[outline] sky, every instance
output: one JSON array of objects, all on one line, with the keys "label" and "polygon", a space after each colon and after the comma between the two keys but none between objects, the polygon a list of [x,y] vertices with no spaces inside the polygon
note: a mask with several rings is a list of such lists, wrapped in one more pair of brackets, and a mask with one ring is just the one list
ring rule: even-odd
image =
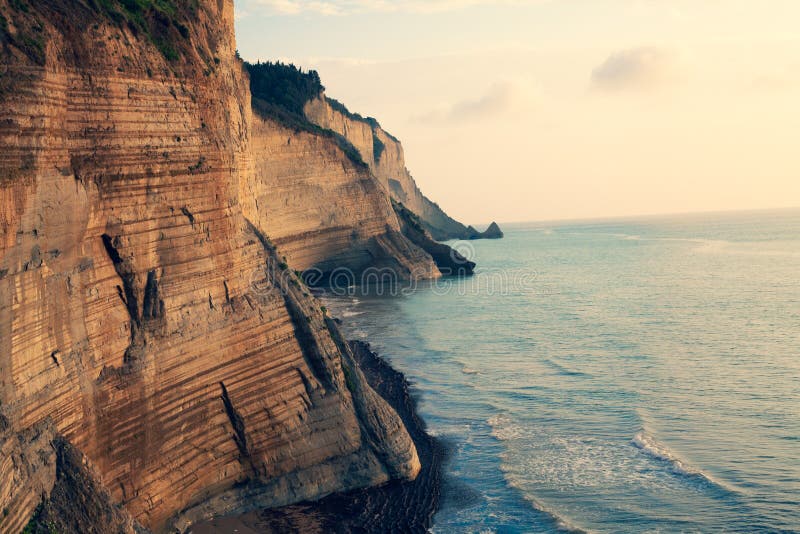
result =
[{"label": "sky", "polygon": [[238,49],[245,60],[282,60],[319,71],[327,94],[345,103],[352,111],[377,118],[383,127],[403,142],[408,167],[423,192],[454,217],[467,223],[504,222],[800,206],[800,1],[791,0],[235,0]]}]

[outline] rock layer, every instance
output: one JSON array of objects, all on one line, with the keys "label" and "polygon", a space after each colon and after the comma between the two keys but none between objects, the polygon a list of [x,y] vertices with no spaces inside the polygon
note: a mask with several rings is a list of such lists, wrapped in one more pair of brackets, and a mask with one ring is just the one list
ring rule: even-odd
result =
[{"label": "rock layer", "polygon": [[343,136],[358,149],[365,161],[391,197],[419,216],[425,228],[435,240],[469,239],[475,236],[461,223],[448,216],[438,205],[423,194],[405,165],[404,152],[402,145],[398,139],[382,129],[375,119],[365,119],[348,112],[339,105],[332,106],[331,101],[323,94],[307,103],[304,110],[307,118],[313,123],[323,128],[329,129]]},{"label": "rock layer", "polygon": [[[281,260],[265,235],[260,208],[241,199],[259,181],[252,176],[250,101],[246,80],[234,55],[232,0],[176,3],[191,19],[153,17],[185,40],[169,47],[116,16],[78,0],[24,4],[1,0],[3,75],[0,79],[0,417],[0,509],[10,510],[0,521],[0,532],[17,532],[55,485],[59,435],[86,459],[93,482],[117,504],[135,521],[154,531],[185,528],[198,519],[255,506],[280,505],[398,478],[413,478],[420,469],[416,451],[398,415],[368,387],[334,325]],[[297,261],[316,261],[293,249]]]},{"label": "rock layer", "polygon": [[[331,137],[287,128],[268,118],[262,118],[256,113],[253,118],[252,143],[253,173],[239,185],[243,211],[259,228],[268,233],[292,268],[314,272],[322,277],[319,281],[329,280],[331,276],[352,277],[351,283],[362,282],[381,272],[391,273],[401,279],[436,278],[440,274],[430,256],[403,236],[387,195],[371,171],[351,161]],[[305,275],[311,280],[313,273],[308,271]]]}]

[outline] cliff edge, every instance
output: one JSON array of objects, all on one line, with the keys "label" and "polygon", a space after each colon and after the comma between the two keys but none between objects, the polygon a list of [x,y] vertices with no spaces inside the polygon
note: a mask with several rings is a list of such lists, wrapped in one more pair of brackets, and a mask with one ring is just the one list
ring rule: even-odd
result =
[{"label": "cliff edge", "polygon": [[[82,480],[87,503],[76,504],[85,531],[186,530],[193,522],[215,515],[318,498],[331,492],[415,477],[420,467],[415,447],[396,412],[370,389],[336,327],[285,262],[269,235],[276,227],[253,201],[263,196],[252,153],[254,125],[247,79],[234,55],[233,0],[66,0],[59,2],[0,0],[0,258],[0,510],[0,532],[17,534],[31,520],[61,525],[75,524],[63,505],[63,485]],[[295,261],[315,262],[286,242]],[[311,140],[304,140],[305,150],[318,151]],[[357,175],[344,168],[341,180]]]},{"label": "cliff edge", "polygon": [[404,151],[401,142],[383,129],[375,119],[363,117],[350,111],[338,101],[327,97],[322,93],[307,102],[304,106],[305,116],[313,123],[323,128],[331,130],[346,138],[355,148],[394,201],[399,203],[418,216],[425,229],[433,239],[440,241],[454,239],[479,239],[483,236],[447,215],[438,204],[427,198],[420,190],[405,164]]},{"label": "cliff edge", "polygon": [[303,272],[304,280],[318,284],[359,285],[388,275],[399,280],[429,279],[441,276],[434,259],[424,250],[405,237],[385,190],[353,146],[341,135],[313,124],[304,117],[302,106],[308,95],[317,95],[322,86],[315,72],[305,73],[291,66],[267,63],[247,66],[253,99],[252,136],[252,172],[246,181],[239,182],[244,214],[260,229],[268,233],[291,267]]}]

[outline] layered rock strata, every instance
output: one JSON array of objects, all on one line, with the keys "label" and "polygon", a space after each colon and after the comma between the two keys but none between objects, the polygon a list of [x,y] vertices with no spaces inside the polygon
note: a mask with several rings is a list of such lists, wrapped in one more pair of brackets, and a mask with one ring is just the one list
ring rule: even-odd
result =
[{"label": "layered rock strata", "polygon": [[[396,413],[369,388],[337,330],[271,244],[260,208],[241,197],[255,185],[251,152],[252,123],[247,83],[234,53],[232,1],[114,3],[71,0],[56,3],[0,0],[3,73],[0,82],[0,446],[0,532],[18,532],[39,506],[52,522],[69,521],[59,510],[58,466],[74,465],[78,453],[87,485],[109,502],[87,507],[97,522],[121,509],[116,525],[128,532],[137,524],[155,531],[184,530],[196,520],[257,506],[276,506],[417,474],[419,463],[414,445]],[[296,249],[290,252],[297,261],[315,262]]]},{"label": "layered rock strata", "polygon": [[368,283],[371,279],[388,274],[402,280],[439,277],[440,273],[429,254],[404,237],[387,194],[370,170],[351,161],[332,137],[288,128],[275,121],[253,113],[252,150],[253,170],[248,179],[240,183],[240,196],[244,213],[261,229],[267,232],[293,269],[305,271],[307,279],[316,283],[329,282],[331,278],[342,278],[335,283]]},{"label": "layered rock strata", "polygon": [[307,118],[313,123],[323,128],[329,129],[345,137],[358,151],[393,200],[402,204],[421,219],[422,223],[433,239],[439,240],[480,238],[478,233],[471,231],[461,223],[448,216],[438,205],[423,194],[405,165],[404,150],[399,140],[381,128],[377,121],[360,117],[349,112],[339,104],[332,105],[331,101],[322,94],[317,98],[310,100],[305,106],[304,111]]}]

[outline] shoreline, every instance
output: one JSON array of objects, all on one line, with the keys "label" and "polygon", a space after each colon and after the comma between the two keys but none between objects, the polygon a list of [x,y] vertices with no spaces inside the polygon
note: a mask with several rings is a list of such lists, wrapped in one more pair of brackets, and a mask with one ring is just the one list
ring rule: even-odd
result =
[{"label": "shoreline", "polygon": [[407,532],[427,532],[432,524],[433,516],[440,508],[442,493],[443,467],[447,455],[444,444],[426,432],[425,425],[416,410],[416,401],[411,395],[406,377],[373,351],[368,343],[360,341],[349,341],[355,358],[371,387],[397,411],[415,444],[423,468],[414,481],[392,481],[381,486],[333,494],[315,502],[305,502],[279,508],[253,511],[240,516],[215,519],[193,527],[190,531],[194,534],[210,534],[236,532],[245,534],[349,532],[377,533],[389,530]]}]

